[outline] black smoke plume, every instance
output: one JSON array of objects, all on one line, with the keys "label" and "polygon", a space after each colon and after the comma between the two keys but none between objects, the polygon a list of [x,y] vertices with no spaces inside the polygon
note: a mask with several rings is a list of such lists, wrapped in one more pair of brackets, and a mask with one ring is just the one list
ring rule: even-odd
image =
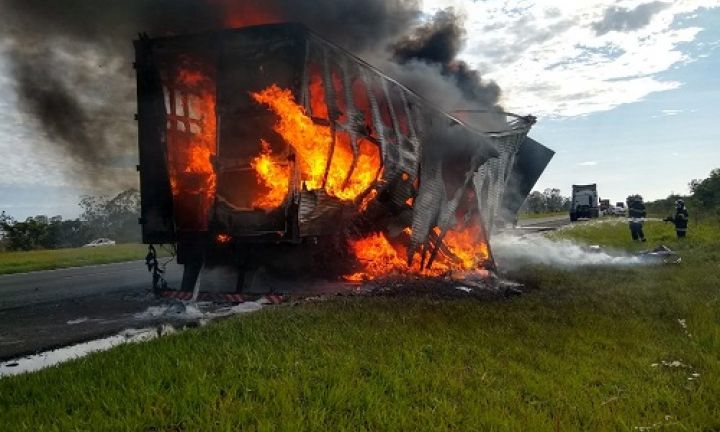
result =
[{"label": "black smoke plume", "polygon": [[[141,32],[156,36],[207,31],[233,26],[233,18],[247,24],[259,24],[258,20],[302,22],[323,36],[354,52],[378,61],[403,82],[447,110],[459,105],[491,107],[496,104],[499,91],[496,85],[482,83],[479,74],[455,58],[461,48],[465,33],[458,18],[450,11],[437,13],[430,22],[416,26],[421,16],[418,0],[136,0],[110,1],[86,0],[1,0],[0,5],[0,41],[4,41],[5,55],[10,61],[20,108],[37,121],[55,150],[70,156],[77,162],[68,175],[86,185],[99,185],[115,188],[131,186],[135,181],[130,169],[135,159],[136,133],[132,115],[135,110],[134,76],[131,65],[132,53],[131,41]],[[411,35],[403,34],[413,28]]]},{"label": "black smoke plume", "polygon": [[403,37],[391,47],[395,60],[399,63],[405,65],[417,62],[439,67],[441,74],[452,82],[461,92],[466,101],[470,106],[464,108],[476,108],[487,109],[496,108],[500,94],[500,88],[493,82],[485,83],[481,80],[479,72],[471,68],[466,62],[457,59],[458,52],[463,48],[466,32],[462,25],[462,18],[451,9],[436,12],[432,20],[418,27],[409,35]]}]

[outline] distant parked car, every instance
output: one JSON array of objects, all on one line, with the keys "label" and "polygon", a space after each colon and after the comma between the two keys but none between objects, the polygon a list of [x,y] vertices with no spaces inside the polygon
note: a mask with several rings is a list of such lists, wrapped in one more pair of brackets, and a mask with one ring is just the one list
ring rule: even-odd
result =
[{"label": "distant parked car", "polygon": [[85,247],[94,247],[107,246],[111,246],[116,244],[116,242],[110,239],[106,238],[98,238],[82,246]]},{"label": "distant parked car", "polygon": [[623,207],[616,206],[611,208],[611,215],[616,216],[622,217],[626,216],[627,212],[627,209]]}]

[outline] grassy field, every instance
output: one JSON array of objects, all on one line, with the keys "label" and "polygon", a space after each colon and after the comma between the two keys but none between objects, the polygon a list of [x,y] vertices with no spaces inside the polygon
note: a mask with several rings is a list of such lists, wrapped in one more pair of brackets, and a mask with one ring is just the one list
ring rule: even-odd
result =
[{"label": "grassy field", "polygon": [[694,256],[698,254],[701,256],[717,247],[720,248],[720,220],[714,219],[705,219],[702,224],[690,223],[687,237],[681,241],[677,239],[673,224],[657,220],[651,220],[645,223],[643,229],[647,242],[632,242],[627,219],[608,217],[566,226],[547,235],[551,238],[566,238],[589,244],[598,244],[605,247],[622,249],[634,252],[648,249],[663,244],[676,251],[687,252]]},{"label": "grassy field", "polygon": [[0,274],[5,274],[72,267],[144,259],[147,253],[147,245],[137,244],[120,244],[120,245],[89,248],[77,248],[15,252],[0,252]]},{"label": "grassy field", "polygon": [[[325,302],[274,307],[145,344],[125,346],[30,375],[0,379],[0,423],[4,430],[219,431],[315,430],[319,431],[494,430],[530,431],[647,430],[720,430],[720,250],[720,225],[691,226],[690,239],[677,244],[668,225],[650,222],[646,228],[650,243],[631,245],[631,250],[663,243],[683,253],[683,264],[656,267],[560,269],[529,267],[511,276],[528,282],[528,292],[517,298],[492,301],[414,297],[386,298],[341,298]],[[630,244],[626,224],[607,222],[576,225],[553,235],[619,248]]]}]

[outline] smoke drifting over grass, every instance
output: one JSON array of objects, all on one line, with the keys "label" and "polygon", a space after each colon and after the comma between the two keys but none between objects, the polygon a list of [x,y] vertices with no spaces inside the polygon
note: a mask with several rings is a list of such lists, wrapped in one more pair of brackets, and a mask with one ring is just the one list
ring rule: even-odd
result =
[{"label": "smoke drifting over grass", "polygon": [[[455,59],[463,43],[462,21],[451,11],[437,13],[429,22],[420,23],[421,9],[418,0],[204,0],[128,0],[113,2],[98,2],[94,0],[35,1],[5,0],[0,5],[0,37],[10,42],[4,54],[9,59],[21,110],[35,119],[56,151],[69,156],[79,164],[67,174],[80,183],[97,185],[98,179],[118,188],[136,182],[127,161],[136,149],[135,126],[132,117],[135,108],[131,42],[140,31],[155,36],[197,32],[271,22],[294,21],[303,23],[323,36],[383,67],[388,64],[390,73],[444,109],[496,105],[499,94],[497,86],[482,83],[477,72]],[[110,176],[109,168],[124,168]]]},{"label": "smoke drifting over grass", "polygon": [[571,268],[581,266],[623,266],[643,264],[648,264],[647,260],[623,252],[609,251],[593,248],[568,240],[552,240],[538,234],[521,236],[503,233],[492,238],[491,243],[493,254],[500,268],[520,268],[527,265],[542,265],[565,268]]}]

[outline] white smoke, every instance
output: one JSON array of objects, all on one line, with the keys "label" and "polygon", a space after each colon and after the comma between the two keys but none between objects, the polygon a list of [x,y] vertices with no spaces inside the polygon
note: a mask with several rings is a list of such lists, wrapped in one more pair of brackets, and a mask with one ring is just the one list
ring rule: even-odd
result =
[{"label": "white smoke", "polygon": [[500,268],[513,268],[524,265],[533,264],[567,268],[579,266],[621,266],[647,264],[648,261],[638,256],[633,256],[621,251],[608,251],[595,246],[588,246],[568,240],[552,240],[538,234],[521,236],[503,233],[492,237],[491,244],[494,257]]}]

